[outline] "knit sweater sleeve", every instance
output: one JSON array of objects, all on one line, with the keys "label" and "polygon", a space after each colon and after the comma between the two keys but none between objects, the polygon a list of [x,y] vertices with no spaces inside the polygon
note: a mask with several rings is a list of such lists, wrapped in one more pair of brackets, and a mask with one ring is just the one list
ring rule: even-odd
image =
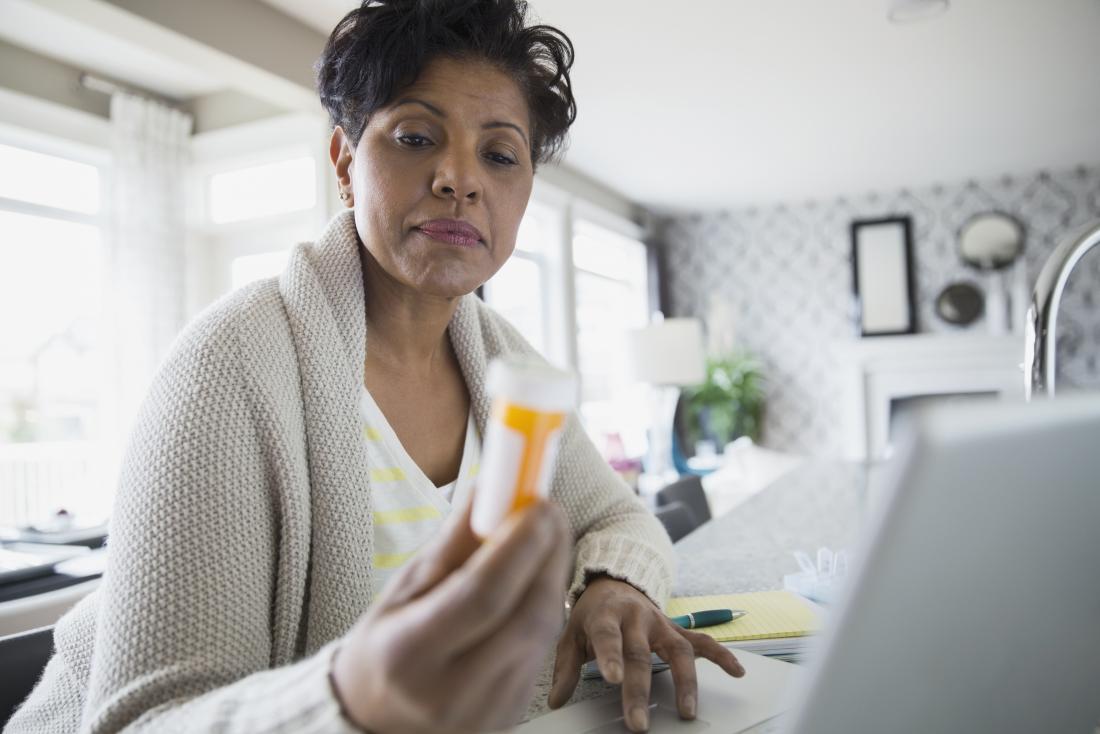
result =
[{"label": "knit sweater sleeve", "polygon": [[575,416],[571,416],[563,434],[552,493],[565,510],[576,537],[574,572],[569,591],[569,603],[575,602],[593,576],[604,575],[628,582],[644,593],[659,607],[663,609],[673,584],[674,558],[670,539],[663,527],[600,455]]},{"label": "knit sweater sleeve", "polygon": [[[575,535],[575,564],[568,596],[570,603],[575,602],[593,576],[604,575],[628,582],[646,594],[654,603],[663,608],[672,587],[675,563],[670,539],[663,526],[601,456],[575,415],[570,415],[563,431],[551,495],[565,511]],[[481,316],[502,351],[543,359],[513,326],[486,306],[480,304]]]},{"label": "knit sweater sleeve", "polygon": [[182,335],[156,378],[139,415],[124,459],[111,526],[109,566],[101,589],[92,663],[82,718],[82,731],[227,731],[272,732],[355,731],[342,717],[327,678],[332,646],[296,663],[275,668],[272,661],[272,636],[279,536],[276,474],[255,413],[235,319],[222,313],[201,318]]}]

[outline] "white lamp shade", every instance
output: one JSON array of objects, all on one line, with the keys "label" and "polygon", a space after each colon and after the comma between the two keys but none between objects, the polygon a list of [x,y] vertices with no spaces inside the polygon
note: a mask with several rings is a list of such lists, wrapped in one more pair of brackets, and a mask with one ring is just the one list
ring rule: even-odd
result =
[{"label": "white lamp shade", "polygon": [[630,330],[627,335],[627,368],[630,376],[636,380],[656,385],[684,386],[701,384],[706,379],[702,324],[697,318],[674,318],[654,323],[642,329]]}]

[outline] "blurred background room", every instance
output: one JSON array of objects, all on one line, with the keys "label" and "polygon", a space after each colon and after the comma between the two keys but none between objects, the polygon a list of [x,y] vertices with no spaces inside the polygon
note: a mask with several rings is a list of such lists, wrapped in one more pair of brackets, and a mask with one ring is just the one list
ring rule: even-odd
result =
[{"label": "blurred background room", "polygon": [[[1042,263],[1074,229],[1100,219],[1100,45],[1098,0],[835,0],[693,0],[678,4],[613,0],[533,0],[534,13],[569,34],[577,47],[574,81],[579,113],[564,160],[540,169],[514,255],[480,293],[552,362],[579,373],[583,423],[608,461],[655,507],[658,491],[686,478],[706,492],[694,523],[730,511],[806,461],[872,465],[889,454],[892,416],[906,403],[978,395],[1023,400],[1024,310]],[[201,311],[243,283],[279,274],[294,243],[314,239],[341,207],[328,158],[329,125],[314,92],[313,67],[331,28],[354,3],[339,0],[0,0],[0,524],[9,539],[102,526],[109,514],[121,451],[150,379],[180,330]],[[1075,269],[1058,320],[1058,378],[1063,389],[1100,389],[1100,255],[1094,252]]]}]

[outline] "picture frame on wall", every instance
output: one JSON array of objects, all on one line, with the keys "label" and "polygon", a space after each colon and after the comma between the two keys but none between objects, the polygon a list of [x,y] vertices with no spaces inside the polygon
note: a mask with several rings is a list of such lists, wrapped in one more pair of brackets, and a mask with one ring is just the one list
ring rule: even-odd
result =
[{"label": "picture frame on wall", "polygon": [[913,334],[917,331],[915,300],[915,271],[913,259],[912,222],[910,216],[893,216],[885,218],[852,221],[851,228],[853,283],[854,294],[859,307],[860,332],[862,336],[879,336]]}]

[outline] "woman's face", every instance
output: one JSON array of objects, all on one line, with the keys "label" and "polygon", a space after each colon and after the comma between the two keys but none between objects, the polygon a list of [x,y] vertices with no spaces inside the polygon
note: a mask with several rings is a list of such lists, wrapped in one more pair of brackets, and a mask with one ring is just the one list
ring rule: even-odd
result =
[{"label": "woman's face", "polygon": [[331,152],[341,190],[349,193],[359,237],[385,274],[400,284],[427,295],[450,298],[467,295],[490,278],[511,255],[533,184],[533,167],[530,155],[530,116],[524,95],[513,78],[485,63],[441,58],[429,63],[415,83],[401,91],[393,102],[373,114],[353,152],[339,127],[333,133]]}]

